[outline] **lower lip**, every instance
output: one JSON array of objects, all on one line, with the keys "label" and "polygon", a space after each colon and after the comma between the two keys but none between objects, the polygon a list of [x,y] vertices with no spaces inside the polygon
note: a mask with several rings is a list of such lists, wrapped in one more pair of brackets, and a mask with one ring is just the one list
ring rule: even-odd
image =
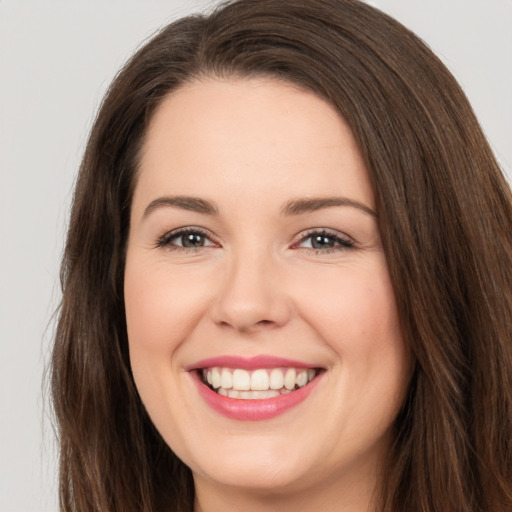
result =
[{"label": "lower lip", "polygon": [[242,421],[259,421],[271,419],[289,410],[303,402],[309,395],[316,386],[322,375],[315,377],[311,382],[295,391],[289,393],[266,399],[258,399],[252,400],[232,398],[220,395],[212,390],[202,382],[197,371],[193,371],[192,374],[201,396],[210,407],[217,412],[231,419]]}]

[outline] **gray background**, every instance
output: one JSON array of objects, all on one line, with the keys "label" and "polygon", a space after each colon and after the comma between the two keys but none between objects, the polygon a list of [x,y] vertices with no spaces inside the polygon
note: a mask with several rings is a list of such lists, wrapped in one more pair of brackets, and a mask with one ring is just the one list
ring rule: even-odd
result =
[{"label": "gray background", "polygon": [[[0,0],[0,512],[36,512],[57,510],[56,489],[56,454],[43,377],[48,358],[53,325],[50,319],[59,299],[58,271],[73,182],[86,137],[102,95],[118,68],[141,42],[167,21],[213,4],[205,0],[126,0],[122,1],[88,0]],[[505,171],[512,176],[512,0],[377,0],[370,3],[393,15],[420,35],[441,57],[463,85]]]}]

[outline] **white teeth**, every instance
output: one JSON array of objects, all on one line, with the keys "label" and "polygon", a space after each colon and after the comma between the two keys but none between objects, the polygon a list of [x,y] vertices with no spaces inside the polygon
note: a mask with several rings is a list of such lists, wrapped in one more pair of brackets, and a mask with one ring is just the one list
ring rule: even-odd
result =
[{"label": "white teeth", "polygon": [[232,375],[229,369],[224,368],[221,373],[221,379],[220,386],[225,389],[229,389],[233,387],[232,382]]},{"label": "white teeth", "polygon": [[283,372],[279,369],[273,369],[270,373],[270,388],[274,390],[281,389],[284,385],[284,381]]},{"label": "white teeth", "polygon": [[296,383],[298,387],[302,387],[307,384],[308,380],[308,375],[306,370],[304,370],[297,373],[296,379]]},{"label": "white teeth", "polygon": [[252,373],[251,378],[251,387],[250,385],[251,390],[269,390],[269,376],[266,370],[262,369],[258,369]]},{"label": "white teeth", "polygon": [[219,370],[220,369],[216,367],[212,369],[212,383],[211,385],[215,388],[219,388],[221,384],[221,378]]},{"label": "white teeth", "polygon": [[286,389],[290,390],[294,389],[296,381],[296,372],[294,368],[289,368],[286,372],[286,374],[284,380],[284,384],[286,388]]},{"label": "white teeth", "polygon": [[208,384],[222,395],[233,398],[260,399],[268,398],[293,391],[306,385],[316,376],[316,370],[312,368],[306,369],[285,368],[259,369],[251,371],[240,369],[214,367],[202,369],[203,381]]},{"label": "white teeth", "polygon": [[251,389],[251,378],[249,374],[246,370],[240,369],[235,369],[233,373],[233,381],[232,379],[233,388],[240,391],[249,390]]}]

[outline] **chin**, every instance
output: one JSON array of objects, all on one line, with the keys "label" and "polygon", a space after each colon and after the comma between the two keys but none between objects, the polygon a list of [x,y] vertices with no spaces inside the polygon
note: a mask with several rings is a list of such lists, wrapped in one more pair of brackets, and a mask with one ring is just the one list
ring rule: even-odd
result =
[{"label": "chin", "polygon": [[237,461],[231,464],[227,459],[221,466],[217,465],[213,468],[205,467],[202,472],[194,472],[194,476],[195,480],[205,478],[213,482],[218,486],[229,487],[256,494],[269,495],[292,492],[304,487],[308,479],[307,474],[297,463],[290,465],[288,460],[286,464],[278,463],[252,463],[249,468],[247,463],[241,463]]},{"label": "chin", "polygon": [[291,448],[284,442],[274,439],[265,441],[260,434],[254,441],[239,438],[239,442],[227,441],[224,446],[219,440],[215,443],[216,449],[206,452],[191,454],[190,459],[186,456],[182,459],[192,470],[195,479],[206,480],[221,486],[231,487],[258,493],[270,494],[284,492],[298,488],[306,484],[312,464],[307,462],[308,457],[297,448]]}]

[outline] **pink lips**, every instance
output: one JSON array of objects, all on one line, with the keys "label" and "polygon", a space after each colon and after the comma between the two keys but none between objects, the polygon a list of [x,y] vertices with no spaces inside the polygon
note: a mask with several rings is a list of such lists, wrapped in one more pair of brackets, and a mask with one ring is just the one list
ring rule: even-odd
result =
[{"label": "pink lips", "polygon": [[249,370],[254,370],[264,368],[291,367],[300,368],[312,368],[312,365],[297,361],[269,356],[259,356],[248,358],[244,358],[233,356],[224,356],[202,360],[186,368],[194,379],[199,393],[208,405],[217,412],[229,418],[241,421],[258,421],[270,419],[279,415],[302,403],[316,386],[321,376],[316,377],[307,385],[293,392],[266,399],[250,400],[232,398],[220,395],[212,390],[202,382],[198,369],[216,367],[239,368]]},{"label": "pink lips", "polygon": [[286,367],[311,368],[315,366],[294,360],[265,355],[251,357],[245,358],[237,356],[224,356],[205,359],[187,367],[187,371],[217,366],[218,367],[237,368],[249,370],[263,369],[267,368]]}]

